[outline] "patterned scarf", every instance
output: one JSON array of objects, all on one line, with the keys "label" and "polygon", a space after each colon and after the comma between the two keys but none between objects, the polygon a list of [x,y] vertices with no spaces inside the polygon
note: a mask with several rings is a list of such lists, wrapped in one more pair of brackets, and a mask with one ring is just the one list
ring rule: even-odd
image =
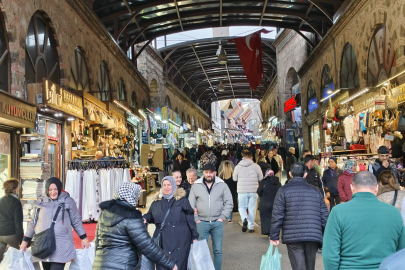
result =
[{"label": "patterned scarf", "polygon": [[140,198],[142,189],[140,185],[133,183],[125,183],[120,186],[115,194],[114,198],[120,200],[125,200],[129,203],[134,206],[136,206]]},{"label": "patterned scarf", "polygon": [[353,160],[347,160],[343,166],[342,167],[342,171],[346,172],[344,171],[346,171],[352,174],[356,172],[352,172],[351,169],[354,165],[356,162]]}]

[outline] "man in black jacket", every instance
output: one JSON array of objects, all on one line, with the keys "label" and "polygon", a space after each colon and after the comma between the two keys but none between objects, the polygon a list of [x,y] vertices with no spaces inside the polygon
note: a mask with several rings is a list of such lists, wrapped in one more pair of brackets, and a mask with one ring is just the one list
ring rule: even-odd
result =
[{"label": "man in black jacket", "polygon": [[290,146],[289,151],[286,156],[286,164],[285,168],[287,173],[287,183],[290,179],[291,178],[289,173],[292,165],[297,162],[297,160],[295,156],[295,148]]},{"label": "man in black jacket", "polygon": [[315,157],[311,155],[307,155],[304,159],[304,161],[306,172],[306,177],[304,177],[307,183],[314,186],[323,194],[323,185],[318,172],[315,169]]},{"label": "man in black jacket", "polygon": [[308,184],[303,177],[306,176],[304,165],[297,162],[291,166],[290,175],[292,177],[288,184],[283,186],[278,190],[274,203],[270,232],[270,242],[277,246],[279,243],[280,230],[283,229],[282,242],[287,245],[289,259],[293,270],[314,270],[316,255],[318,248],[318,243],[322,243],[323,239],[322,232],[322,227],[326,226],[327,220],[329,213],[323,198],[319,191],[313,186]]},{"label": "man in black jacket", "polygon": [[386,170],[390,170],[393,174],[395,178],[397,184],[399,184],[398,177],[399,179],[398,170],[395,165],[389,162],[390,155],[389,154],[389,149],[385,146],[380,146],[378,149],[378,158],[374,163],[369,165],[369,171],[373,173],[376,177],[378,181],[380,173]]}]

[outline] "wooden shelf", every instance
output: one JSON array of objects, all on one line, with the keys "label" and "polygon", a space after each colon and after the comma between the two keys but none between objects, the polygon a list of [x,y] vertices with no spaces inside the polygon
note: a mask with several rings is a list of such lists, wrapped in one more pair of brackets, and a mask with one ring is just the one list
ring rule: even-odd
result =
[{"label": "wooden shelf", "polygon": [[[354,150],[346,150],[336,151],[326,152],[329,153],[341,153],[339,152],[343,153],[347,152],[362,151],[367,151],[367,149],[358,149]],[[325,152],[319,152],[322,154]]]},{"label": "wooden shelf", "polygon": [[30,137],[45,137],[45,135],[43,135],[36,133],[32,133],[34,134],[22,134],[19,136]]},{"label": "wooden shelf", "polygon": [[363,156],[375,156],[379,154],[375,153],[370,153],[368,154],[362,154],[348,155],[346,156],[348,157]]},{"label": "wooden shelf", "polygon": [[34,157],[30,157],[22,156],[24,157],[20,157],[20,159],[43,159],[43,157],[42,156]]}]

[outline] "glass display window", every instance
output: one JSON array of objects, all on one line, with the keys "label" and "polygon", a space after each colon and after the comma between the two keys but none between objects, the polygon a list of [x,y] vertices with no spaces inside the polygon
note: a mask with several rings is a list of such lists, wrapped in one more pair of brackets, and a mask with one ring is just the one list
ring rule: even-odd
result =
[{"label": "glass display window", "polygon": [[312,153],[313,155],[317,155],[321,152],[320,141],[320,133],[319,124],[315,124],[311,126],[311,145]]}]

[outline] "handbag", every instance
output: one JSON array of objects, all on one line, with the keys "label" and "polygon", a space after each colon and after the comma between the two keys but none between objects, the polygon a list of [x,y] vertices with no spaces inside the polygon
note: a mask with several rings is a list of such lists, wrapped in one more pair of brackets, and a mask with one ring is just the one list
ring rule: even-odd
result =
[{"label": "handbag", "polygon": [[385,110],[386,106],[385,103],[386,95],[383,95],[381,92],[382,89],[386,89],[385,88],[381,88],[379,94],[375,97],[374,101],[375,105],[375,110]]},{"label": "handbag", "polygon": [[[167,218],[169,213],[170,213],[171,207],[173,204],[175,200],[173,200],[169,206],[169,207],[163,220],[160,227],[158,235],[154,238],[152,240],[155,244],[161,248],[161,232],[162,232],[165,225],[165,222]],[[155,267],[154,263],[149,260],[143,253],[140,262],[140,268],[136,268],[136,269],[143,270],[153,270],[156,268]]]},{"label": "handbag", "polygon": [[393,119],[390,124],[390,131],[393,132],[398,130],[399,113],[400,112],[395,111],[393,115]]},{"label": "handbag", "polygon": [[50,256],[56,249],[56,244],[54,228],[56,221],[58,215],[62,207],[61,203],[58,207],[54,217],[51,224],[50,228],[39,233],[34,235],[33,240],[33,242],[31,246],[31,251],[33,256],[41,259],[44,259]]},{"label": "handbag", "polygon": [[389,83],[387,88],[386,91],[387,94],[385,98],[385,109],[388,110],[398,109],[398,103],[397,103],[395,98],[392,93],[391,86],[391,84]]},{"label": "handbag", "polygon": [[334,112],[335,114],[334,107],[332,105],[331,99],[329,99],[329,108],[326,115],[328,117],[326,118],[327,122],[332,122],[334,117]]}]

